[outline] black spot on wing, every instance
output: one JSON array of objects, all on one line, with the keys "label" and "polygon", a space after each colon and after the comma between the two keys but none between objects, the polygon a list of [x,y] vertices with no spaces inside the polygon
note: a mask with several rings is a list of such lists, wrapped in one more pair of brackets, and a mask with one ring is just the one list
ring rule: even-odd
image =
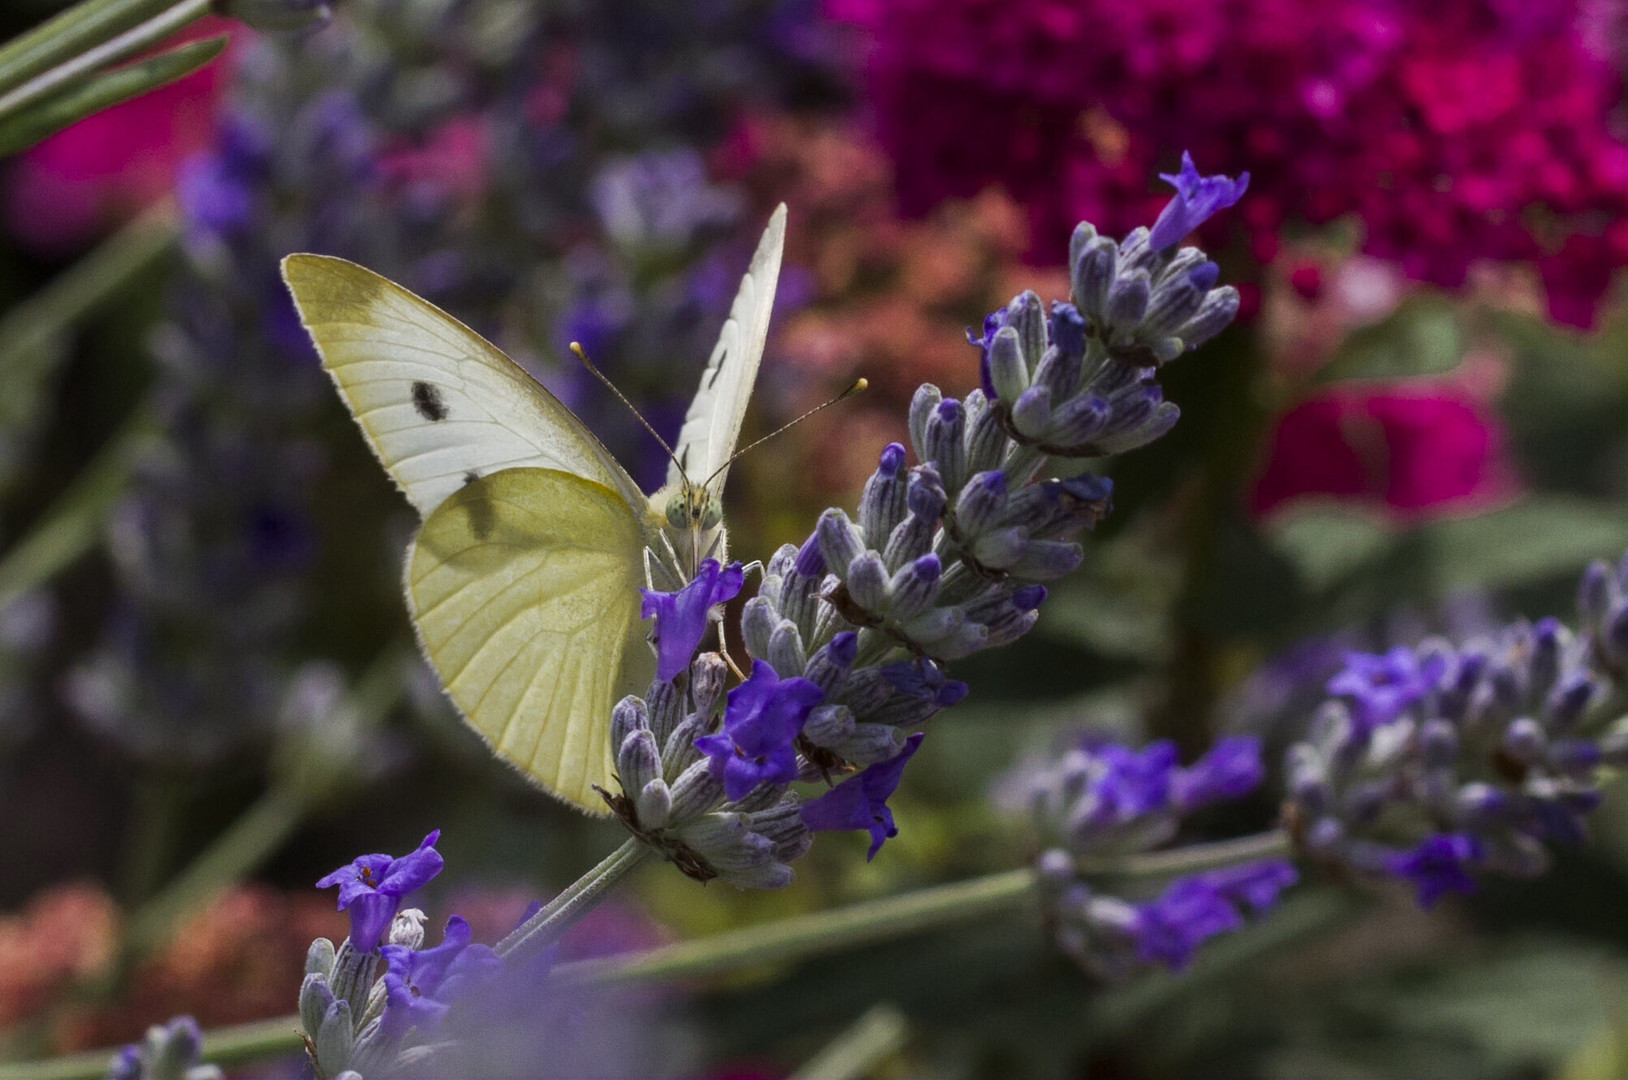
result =
[{"label": "black spot on wing", "polygon": [[466,486],[475,482],[480,478],[478,473],[473,470],[465,472],[462,483]]},{"label": "black spot on wing", "polygon": [[476,497],[468,500],[465,505],[469,518],[469,526],[476,539],[483,542],[489,539],[496,523],[495,505],[486,497]]},{"label": "black spot on wing", "polygon": [[424,381],[415,381],[412,386],[412,402],[416,411],[426,420],[434,422],[446,419],[449,412],[441,393],[435,385]]}]

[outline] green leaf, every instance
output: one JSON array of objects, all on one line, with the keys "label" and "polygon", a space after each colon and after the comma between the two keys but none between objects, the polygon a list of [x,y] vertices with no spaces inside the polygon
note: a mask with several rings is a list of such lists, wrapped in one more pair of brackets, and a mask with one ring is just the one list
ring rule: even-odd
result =
[{"label": "green leaf", "polygon": [[1266,533],[1276,549],[1291,561],[1305,586],[1313,592],[1324,592],[1376,558],[1395,538],[1396,530],[1377,514],[1325,504],[1302,504],[1274,516]]},{"label": "green leaf", "polygon": [[0,93],[7,91],[157,15],[172,4],[174,0],[84,0],[0,47]]},{"label": "green leaf", "polygon": [[92,114],[181,78],[218,57],[229,41],[228,35],[219,36],[187,44],[154,57],[95,77],[85,84],[47,99],[21,114],[0,122],[0,154],[10,154],[24,149]]},{"label": "green leaf", "polygon": [[1616,559],[1628,545],[1628,511],[1621,505],[1557,496],[1532,496],[1507,509],[1482,516],[1440,523],[1430,527],[1442,586],[1449,588],[1472,585],[1488,588],[1504,588],[1576,572],[1595,558]]}]

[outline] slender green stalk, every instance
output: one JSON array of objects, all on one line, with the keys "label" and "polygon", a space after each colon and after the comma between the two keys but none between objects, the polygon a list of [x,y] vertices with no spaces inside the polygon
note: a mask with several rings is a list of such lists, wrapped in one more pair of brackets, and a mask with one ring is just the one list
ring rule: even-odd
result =
[{"label": "slender green stalk", "polygon": [[896,1006],[884,1002],[872,1007],[815,1056],[791,1074],[788,1080],[859,1080],[902,1049],[908,1037],[908,1027],[906,1019]]},{"label": "slender green stalk", "polygon": [[175,0],[84,0],[0,47],[0,93],[5,92],[152,17],[171,5]]},{"label": "slender green stalk", "polygon": [[631,837],[585,875],[500,942],[495,951],[505,958],[539,954],[541,950],[558,940],[560,936],[594,907],[635,868],[652,853],[647,846]]},{"label": "slender green stalk", "polygon": [[152,47],[210,12],[210,0],[181,0],[173,6],[52,68],[40,73],[21,85],[0,96],[0,120],[6,119],[84,81],[98,72]]},{"label": "slender green stalk", "polygon": [[139,409],[76,478],[31,530],[0,557],[0,609],[22,594],[45,583],[99,544],[107,517],[123,491],[133,465],[144,444],[152,437],[151,419],[145,409]]},{"label": "slender green stalk", "polygon": [[1078,860],[1077,870],[1083,876],[1158,878],[1190,874],[1263,859],[1286,857],[1292,854],[1292,842],[1286,832],[1281,829],[1244,837],[1143,854]]},{"label": "slender green stalk", "polygon": [[303,818],[308,807],[297,792],[276,785],[265,792],[249,809],[237,817],[202,853],[133,916],[124,939],[124,949],[133,958],[145,954],[164,941],[176,925],[256,867],[281,848]]},{"label": "slender green stalk", "polygon": [[1032,898],[1037,879],[1032,869],[1021,869],[776,921],[659,948],[629,956],[577,962],[556,968],[557,978],[609,984],[713,975],[761,965],[796,960],[948,925],[1024,905]]}]

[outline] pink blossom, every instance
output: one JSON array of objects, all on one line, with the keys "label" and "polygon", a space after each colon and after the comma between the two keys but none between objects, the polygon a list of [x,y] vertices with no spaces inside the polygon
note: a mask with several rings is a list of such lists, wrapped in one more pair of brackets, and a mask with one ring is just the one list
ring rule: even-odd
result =
[{"label": "pink blossom", "polygon": [[1363,251],[1393,262],[1412,278],[1458,289],[1478,260],[1537,264],[1557,321],[1590,326],[1613,274],[1628,263],[1628,143],[1611,120],[1624,98],[1595,0],[1526,4],[1492,0],[1029,0],[829,0],[828,14],[862,28],[867,82],[878,136],[894,160],[901,204],[909,214],[998,184],[1030,209],[1036,237],[1052,236],[1082,217],[1113,233],[1149,222],[1162,203],[1149,181],[1186,148],[1209,169],[1254,175],[1249,198],[1221,229],[1243,228],[1257,260],[1275,259],[1284,224],[1355,217],[1364,229]]},{"label": "pink blossom", "polygon": [[1339,386],[1309,399],[1280,418],[1253,494],[1253,511],[1262,515],[1291,500],[1317,496],[1384,507],[1401,519],[1414,520],[1485,509],[1514,495],[1517,485],[1505,451],[1506,438],[1501,423],[1485,403],[1456,384],[1413,379],[1405,382]]}]

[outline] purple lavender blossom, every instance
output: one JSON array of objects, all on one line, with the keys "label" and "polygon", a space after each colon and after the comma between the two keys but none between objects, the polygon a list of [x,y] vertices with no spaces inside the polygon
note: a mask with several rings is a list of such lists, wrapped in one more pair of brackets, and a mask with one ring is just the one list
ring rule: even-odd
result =
[{"label": "purple lavender blossom", "polygon": [[1356,705],[1357,716],[1367,730],[1391,722],[1411,705],[1421,700],[1437,686],[1445,672],[1446,659],[1439,655],[1421,656],[1414,650],[1398,646],[1381,655],[1352,652],[1346,654],[1344,669],[1332,678],[1326,686],[1330,694],[1350,697]]},{"label": "purple lavender blossom", "polygon": [[728,693],[723,732],[696,738],[694,746],[710,759],[709,770],[732,802],[743,799],[761,784],[788,784],[798,777],[795,742],[810,712],[825,696],[817,685],[801,677],[781,679],[767,662],[755,660],[749,679]]},{"label": "purple lavender blossom", "polygon": [[744,575],[740,562],[722,569],[716,559],[706,559],[702,563],[694,579],[673,594],[643,588],[642,618],[655,618],[659,679],[670,682],[688,667],[707,630],[710,611],[714,606],[734,598],[743,587]]},{"label": "purple lavender blossom", "polygon": [[1177,193],[1160,214],[1148,237],[1149,248],[1163,250],[1178,243],[1216,212],[1234,205],[1248,189],[1250,175],[1246,170],[1235,180],[1222,174],[1200,177],[1189,153],[1183,152],[1181,171],[1177,175],[1160,174],[1160,178],[1175,187]]},{"label": "purple lavender blossom", "polygon": [[1176,880],[1157,900],[1137,906],[1138,919],[1133,931],[1141,960],[1150,963],[1160,963],[1175,971],[1185,967],[1203,941],[1243,927],[1242,907],[1259,916],[1275,904],[1282,890],[1294,884],[1299,876],[1291,864],[1278,859],[1232,867]]},{"label": "purple lavender blossom", "polygon": [[460,996],[500,975],[504,967],[502,959],[488,946],[471,943],[472,931],[466,920],[454,914],[448,921],[441,946],[416,951],[400,945],[386,945],[380,951],[390,967],[384,977],[388,1002],[380,1025],[387,1035],[399,1036],[414,1028],[429,1034],[445,1017],[453,1002]]},{"label": "purple lavender blossom", "polygon": [[1459,834],[1438,834],[1427,838],[1409,852],[1390,858],[1385,867],[1391,874],[1409,881],[1417,888],[1419,905],[1429,909],[1447,892],[1457,892],[1467,895],[1474,892],[1476,883],[1468,870],[1483,857],[1483,846],[1475,837]]},{"label": "purple lavender blossom", "polygon": [[349,912],[351,923],[350,941],[357,950],[371,951],[397,914],[405,897],[425,885],[442,870],[443,859],[433,846],[439,838],[439,829],[428,834],[414,852],[399,858],[383,854],[364,855],[319,880],[315,886],[320,889],[339,885],[338,910]]},{"label": "purple lavender blossom", "polygon": [[898,831],[887,801],[897,787],[905,766],[923,741],[924,735],[918,732],[907,738],[899,754],[889,760],[871,765],[801,808],[802,822],[812,831],[837,831],[863,829],[869,831],[872,840],[866,861],[873,859],[886,840],[896,836]]},{"label": "purple lavender blossom", "polygon": [[1190,810],[1209,803],[1243,798],[1259,786],[1265,774],[1261,758],[1261,740],[1255,736],[1233,736],[1219,739],[1205,755],[1188,768],[1177,772],[1172,781],[1172,801],[1184,810]]}]

